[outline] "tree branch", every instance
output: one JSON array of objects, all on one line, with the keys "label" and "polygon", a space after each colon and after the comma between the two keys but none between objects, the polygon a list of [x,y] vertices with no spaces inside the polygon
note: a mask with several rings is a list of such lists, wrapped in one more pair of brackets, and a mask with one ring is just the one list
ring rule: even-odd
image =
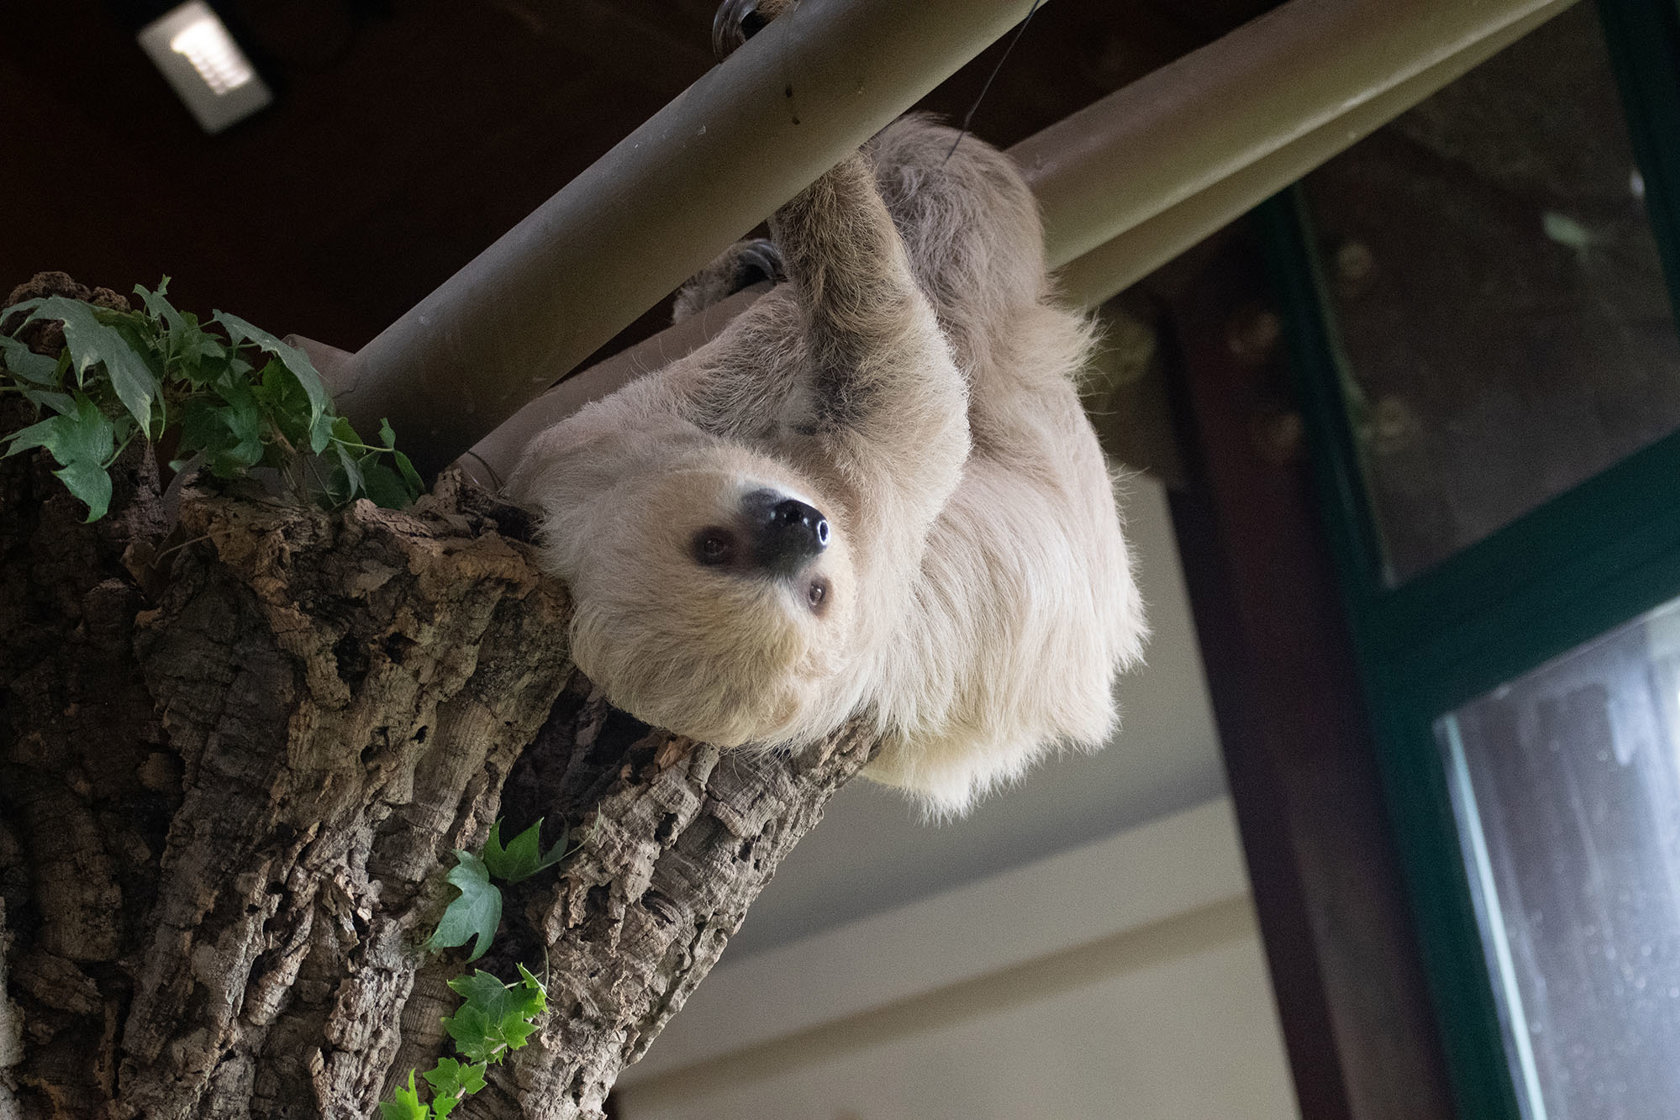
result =
[{"label": "tree branch", "polygon": [[607,706],[568,661],[566,589],[537,570],[533,548],[499,531],[512,513],[449,475],[413,509],[397,513],[360,502],[336,514],[187,491],[170,523],[149,448],[133,447],[120,461],[111,517],[90,527],[38,451],[0,463],[0,780],[0,981],[0,1107],[28,1116],[368,1116],[392,1086],[447,1051],[440,1018],[455,1007],[444,982],[461,971],[461,951],[431,957],[419,951],[449,896],[442,862],[452,848],[477,848],[498,814],[508,836],[543,816],[549,844],[571,831],[578,849],[556,869],[508,889],[503,931],[481,966],[509,978],[520,961],[549,984],[550,1015],[458,1117],[596,1117],[619,1068],[640,1055],[710,969],[776,866],[875,747],[859,727],[795,753],[720,752],[641,725]]}]

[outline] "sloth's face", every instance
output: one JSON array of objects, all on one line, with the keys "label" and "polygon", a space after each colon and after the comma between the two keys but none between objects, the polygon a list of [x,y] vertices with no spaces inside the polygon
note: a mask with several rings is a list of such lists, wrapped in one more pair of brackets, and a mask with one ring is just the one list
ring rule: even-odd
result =
[{"label": "sloth's face", "polygon": [[689,555],[695,563],[729,579],[783,583],[819,617],[828,611],[831,581],[818,562],[831,543],[832,529],[824,514],[808,502],[770,486],[759,486],[736,495],[730,479],[722,478],[714,522],[698,528],[689,539]]},{"label": "sloth's face", "polygon": [[616,486],[593,523],[603,539],[591,542],[586,569],[575,574],[574,658],[615,703],[647,722],[724,746],[794,736],[822,685],[838,671],[846,649],[851,604],[851,567],[839,527],[785,467],[738,450],[719,448]]}]

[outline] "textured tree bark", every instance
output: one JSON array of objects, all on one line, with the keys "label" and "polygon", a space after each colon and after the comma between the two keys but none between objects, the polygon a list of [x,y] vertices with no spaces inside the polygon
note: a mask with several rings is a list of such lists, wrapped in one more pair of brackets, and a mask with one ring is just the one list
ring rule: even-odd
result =
[{"label": "textured tree bark", "polygon": [[477,848],[499,814],[507,837],[542,816],[546,844],[571,834],[578,849],[558,868],[508,889],[503,931],[481,966],[509,979],[520,961],[548,982],[550,1012],[536,1034],[455,1116],[596,1118],[619,1068],[640,1055],[709,969],[778,863],[875,747],[857,728],[790,755],[726,754],[646,727],[607,706],[567,659],[565,588],[540,573],[505,510],[449,475],[412,510],[396,513],[361,502],[336,514],[188,491],[167,510],[149,450],[125,454],[110,517],[90,527],[38,452],[0,461],[0,1118],[368,1116],[391,1086],[448,1051],[442,1025],[464,954],[419,952],[449,896],[443,861],[453,847]]}]

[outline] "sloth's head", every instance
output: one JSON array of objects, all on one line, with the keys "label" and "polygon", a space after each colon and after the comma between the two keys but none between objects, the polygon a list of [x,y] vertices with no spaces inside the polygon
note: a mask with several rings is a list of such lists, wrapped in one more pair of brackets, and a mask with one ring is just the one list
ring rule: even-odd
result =
[{"label": "sloth's head", "polygon": [[823,502],[785,466],[738,448],[713,445],[632,473],[595,502],[570,578],[574,594],[573,657],[616,704],[647,722],[723,746],[795,736],[825,684],[838,672],[851,645],[852,581],[846,542]]}]

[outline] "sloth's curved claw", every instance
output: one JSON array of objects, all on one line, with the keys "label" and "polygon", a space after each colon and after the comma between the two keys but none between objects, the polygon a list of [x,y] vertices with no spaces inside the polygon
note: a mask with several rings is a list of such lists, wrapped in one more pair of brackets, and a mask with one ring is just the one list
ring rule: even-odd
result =
[{"label": "sloth's curved claw", "polygon": [[784,281],[787,276],[782,254],[774,242],[763,237],[744,241],[737,246],[734,273],[729,294],[740,291],[764,280],[773,283]]},{"label": "sloth's curved claw", "polygon": [[721,62],[759,31],[768,25],[770,16],[761,10],[760,0],[723,0],[716,12],[712,30],[712,43],[715,55]]},{"label": "sloth's curved claw", "polygon": [[714,51],[717,57],[721,61],[778,17],[797,6],[799,0],[723,0],[715,15],[712,35]]},{"label": "sloth's curved claw", "polygon": [[780,251],[774,243],[765,239],[753,239],[736,243],[695,276],[679,290],[673,308],[673,321],[678,322],[743,290],[765,281],[775,283],[787,278]]}]

